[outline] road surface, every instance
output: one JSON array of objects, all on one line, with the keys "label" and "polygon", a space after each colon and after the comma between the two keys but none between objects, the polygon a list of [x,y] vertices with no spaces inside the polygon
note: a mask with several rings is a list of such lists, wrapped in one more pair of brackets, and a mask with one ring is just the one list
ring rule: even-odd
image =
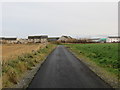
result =
[{"label": "road surface", "polygon": [[48,56],[48,57],[37,73],[34,78],[30,84],[28,88],[109,88],[111,87],[102,80],[94,73],[84,64],[68,51],[64,46],[60,45]]}]

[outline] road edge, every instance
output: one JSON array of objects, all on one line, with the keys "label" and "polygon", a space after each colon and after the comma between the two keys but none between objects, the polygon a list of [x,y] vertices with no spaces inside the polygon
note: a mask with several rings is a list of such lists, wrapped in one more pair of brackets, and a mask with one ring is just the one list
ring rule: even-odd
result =
[{"label": "road edge", "polygon": [[24,74],[22,79],[21,79],[19,83],[12,87],[15,88],[21,88],[25,89],[28,88],[28,87],[34,78],[37,73],[40,69],[43,64],[44,64],[46,60],[49,56],[56,48],[57,46],[44,58],[46,59],[43,60],[35,66],[32,70],[28,71]]},{"label": "road edge", "polygon": [[55,50],[57,46],[45,57],[45,58],[42,62],[42,64],[41,62],[39,67],[36,67],[37,69],[34,74],[30,81],[28,82],[30,83],[26,83],[28,84],[24,87],[23,88],[27,89],[36,75],[37,73],[41,68],[46,61],[46,59],[50,56],[53,51],[54,53],[54,49]]},{"label": "road edge", "polygon": [[[119,88],[117,87],[118,86],[118,83],[117,86],[116,86],[116,83],[114,86],[113,82],[114,84],[114,80],[112,83],[107,80],[109,78],[105,79],[107,78],[103,76],[100,74],[102,73],[94,69],[95,68],[91,66],[93,65],[87,62],[82,58],[78,57],[75,52],[73,52],[70,48],[69,50],[66,46],[65,48],[76,58],[77,58],[77,60],[81,62],[85,65],[94,73],[96,74],[94,75],[96,75],[107,84],[110,86],[112,87],[110,88]],[[99,66],[96,67],[101,68]]]}]

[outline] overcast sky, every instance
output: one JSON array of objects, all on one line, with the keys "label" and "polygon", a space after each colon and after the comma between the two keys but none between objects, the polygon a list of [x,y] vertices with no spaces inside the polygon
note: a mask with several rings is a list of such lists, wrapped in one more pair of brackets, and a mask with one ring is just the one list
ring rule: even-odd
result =
[{"label": "overcast sky", "polygon": [[18,3],[12,2],[10,3],[3,3],[2,6],[2,32],[3,36],[18,36],[19,38],[29,36],[27,35],[42,34],[46,34],[50,36],[54,36],[69,35],[75,37],[85,36],[98,35],[108,35],[117,34],[118,32],[118,9],[117,2],[71,2],[34,2]]}]

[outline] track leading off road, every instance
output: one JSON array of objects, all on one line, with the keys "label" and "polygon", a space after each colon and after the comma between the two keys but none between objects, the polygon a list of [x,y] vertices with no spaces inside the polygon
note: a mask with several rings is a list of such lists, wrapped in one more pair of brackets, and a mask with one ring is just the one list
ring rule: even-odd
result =
[{"label": "track leading off road", "polygon": [[102,80],[94,73],[85,65],[79,60],[68,51],[64,46],[60,45],[50,54],[34,78],[28,88],[109,88],[111,87]]}]

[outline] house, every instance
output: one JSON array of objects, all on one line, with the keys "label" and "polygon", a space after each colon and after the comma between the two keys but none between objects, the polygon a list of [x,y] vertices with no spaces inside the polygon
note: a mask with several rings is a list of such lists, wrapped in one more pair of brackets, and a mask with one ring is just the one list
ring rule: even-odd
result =
[{"label": "house", "polygon": [[38,36],[28,36],[28,42],[31,43],[46,43],[48,38],[48,36],[46,35],[38,35],[40,36],[36,35]]},{"label": "house", "polygon": [[48,40],[49,42],[56,41],[60,38],[58,37],[49,37]]},{"label": "house", "polygon": [[120,36],[108,36],[108,37],[106,41],[110,43],[115,42],[120,42]]},{"label": "house", "polygon": [[69,40],[73,38],[69,36],[61,36],[58,40],[58,41],[65,42],[69,41]]}]

